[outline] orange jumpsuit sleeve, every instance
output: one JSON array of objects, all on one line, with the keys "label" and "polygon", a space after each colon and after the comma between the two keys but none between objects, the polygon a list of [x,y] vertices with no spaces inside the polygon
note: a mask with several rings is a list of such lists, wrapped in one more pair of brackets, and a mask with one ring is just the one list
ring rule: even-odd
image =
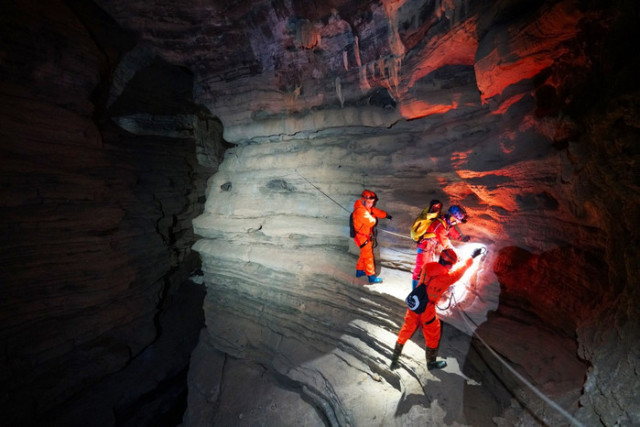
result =
[{"label": "orange jumpsuit sleeve", "polygon": [[[427,290],[430,301],[438,301],[446,290],[453,284],[460,280],[465,273],[471,266],[473,263],[473,259],[469,258],[465,263],[465,264],[458,268],[445,274],[441,274],[436,276],[429,282]],[[423,269],[420,280],[421,284],[425,278],[426,269]]]},{"label": "orange jumpsuit sleeve", "polygon": [[448,238],[451,239],[455,240],[459,240],[461,236],[460,232],[453,226],[451,226],[448,231]]},{"label": "orange jumpsuit sleeve", "polygon": [[371,209],[371,215],[377,218],[386,218],[388,214],[387,213],[386,211],[373,207]]},{"label": "orange jumpsuit sleeve", "polygon": [[449,286],[454,283],[461,279],[462,277],[465,273],[473,264],[473,258],[468,258],[464,265],[463,265],[455,270],[451,271],[448,275],[448,277],[450,281]]}]

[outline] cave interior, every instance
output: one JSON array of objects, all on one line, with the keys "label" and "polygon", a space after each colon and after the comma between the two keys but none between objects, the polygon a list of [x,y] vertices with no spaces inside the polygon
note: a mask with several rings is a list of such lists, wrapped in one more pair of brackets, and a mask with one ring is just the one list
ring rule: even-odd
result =
[{"label": "cave interior", "polygon": [[[634,1],[544,0],[330,0],[322,3],[308,0],[154,0],[6,0],[0,3],[0,219],[2,247],[0,258],[0,426],[98,426],[319,425],[640,426],[640,255],[639,246],[640,200],[640,57],[637,53],[640,9]],[[427,370],[421,331],[405,345],[398,370],[388,367],[405,313],[417,248],[409,233],[414,219],[434,199],[465,207],[470,219],[456,228],[470,241],[451,241],[461,260],[478,247],[487,251],[437,305],[443,326],[439,354],[449,364],[444,370]],[[379,284],[355,275],[359,250],[349,235],[349,214],[365,188],[378,194],[377,206],[393,216],[377,221],[374,251]]]}]

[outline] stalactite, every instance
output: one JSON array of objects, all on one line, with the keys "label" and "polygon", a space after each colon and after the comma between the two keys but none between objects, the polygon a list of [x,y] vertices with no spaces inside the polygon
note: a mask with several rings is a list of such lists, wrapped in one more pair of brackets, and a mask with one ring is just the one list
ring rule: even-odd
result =
[{"label": "stalactite", "polygon": [[342,109],[344,106],[344,97],[342,93],[342,86],[340,77],[336,77],[335,82],[336,93],[340,103]]},{"label": "stalactite", "polygon": [[320,45],[321,40],[321,36],[314,23],[307,20],[300,28],[299,32],[300,44],[303,48],[307,49],[311,49],[315,47]]},{"label": "stalactite", "polygon": [[354,36],[354,52],[357,66],[360,67],[362,66],[360,55],[359,40],[358,35]]}]

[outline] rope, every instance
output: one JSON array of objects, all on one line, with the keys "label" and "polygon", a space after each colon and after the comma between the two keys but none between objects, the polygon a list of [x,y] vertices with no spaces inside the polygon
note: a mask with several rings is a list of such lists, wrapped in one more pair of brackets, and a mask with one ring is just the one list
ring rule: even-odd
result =
[{"label": "rope", "polygon": [[449,309],[451,305],[451,303],[453,296],[453,291],[450,289],[452,288],[451,286],[447,292],[451,292],[450,293],[447,306],[443,308],[442,308],[436,304],[436,308],[442,311],[445,311]]},{"label": "rope", "polygon": [[[452,300],[455,303],[453,307],[458,308],[461,316],[472,335],[479,339],[487,349],[498,361],[542,400],[576,426],[583,427],[581,423],[554,401],[549,398],[545,395],[507,363],[472,327],[478,325],[472,325],[470,318],[464,310],[459,305],[455,298],[454,292],[451,291],[447,307],[444,308],[436,307],[441,310],[447,310],[451,305]],[[351,212],[343,206],[311,182],[296,170],[295,171],[298,175],[318,191],[341,208],[347,212]],[[382,229],[379,230],[383,232],[402,238],[411,239],[408,236]],[[374,241],[377,247],[377,240],[374,236]]]},{"label": "rope", "polygon": [[[330,196],[310,181],[299,172],[296,170],[294,170],[302,179],[308,183],[315,189],[326,197],[340,207],[340,208],[349,213],[351,212]],[[380,229],[379,231],[396,236],[402,238],[411,239],[410,236],[404,235],[386,230]]]},{"label": "rope", "polygon": [[396,248],[391,247],[387,247],[384,249],[392,251],[408,256],[415,256],[415,252],[407,252],[395,249]]},{"label": "rope", "polygon": [[330,200],[332,201],[341,208],[347,212],[350,213],[350,211],[343,206],[323,191],[311,182],[296,170],[294,171],[303,179]]},{"label": "rope", "polygon": [[[489,345],[476,331],[471,328],[472,325],[469,317],[463,309],[459,308],[459,312],[469,330],[475,337],[479,339],[482,343],[493,356],[515,376],[541,399],[563,416],[570,422],[576,426],[583,427],[583,424],[581,423],[554,401],[549,398],[545,395],[521,375],[513,368],[495,351]],[[456,304],[455,307],[459,307],[457,301],[455,301],[455,296],[451,295]]]},{"label": "rope", "polygon": [[[469,316],[466,313],[459,305],[455,298],[453,291],[452,291],[446,308],[437,307],[442,310],[448,309],[451,305],[451,301],[454,300],[454,307],[458,309],[466,325],[471,333],[481,341],[481,342],[493,356],[515,376],[541,399],[563,416],[570,422],[576,426],[583,427],[581,423],[554,401],[549,398],[545,395],[521,375],[513,368],[490,346],[486,342],[472,327]],[[345,211],[350,213],[351,212],[311,182],[296,170],[295,171],[297,174],[314,188]],[[380,229],[382,232],[402,238],[410,239],[409,236],[403,235],[386,230]]]},{"label": "rope", "polygon": [[385,233],[393,235],[398,237],[405,238],[413,240],[410,236],[404,235],[397,233],[392,232],[387,230],[381,229],[380,230],[381,232],[385,232]]}]

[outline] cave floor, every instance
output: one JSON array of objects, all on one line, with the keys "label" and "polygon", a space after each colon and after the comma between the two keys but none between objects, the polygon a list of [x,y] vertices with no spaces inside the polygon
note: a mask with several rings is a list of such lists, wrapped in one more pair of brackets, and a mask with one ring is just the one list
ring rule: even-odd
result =
[{"label": "cave floor", "polygon": [[402,301],[404,300],[407,295],[411,290],[411,274],[407,272],[401,271],[394,269],[382,267],[379,276],[383,279],[383,283],[373,284],[369,284],[367,278],[352,278],[352,284],[365,286],[373,292],[390,295]]}]

